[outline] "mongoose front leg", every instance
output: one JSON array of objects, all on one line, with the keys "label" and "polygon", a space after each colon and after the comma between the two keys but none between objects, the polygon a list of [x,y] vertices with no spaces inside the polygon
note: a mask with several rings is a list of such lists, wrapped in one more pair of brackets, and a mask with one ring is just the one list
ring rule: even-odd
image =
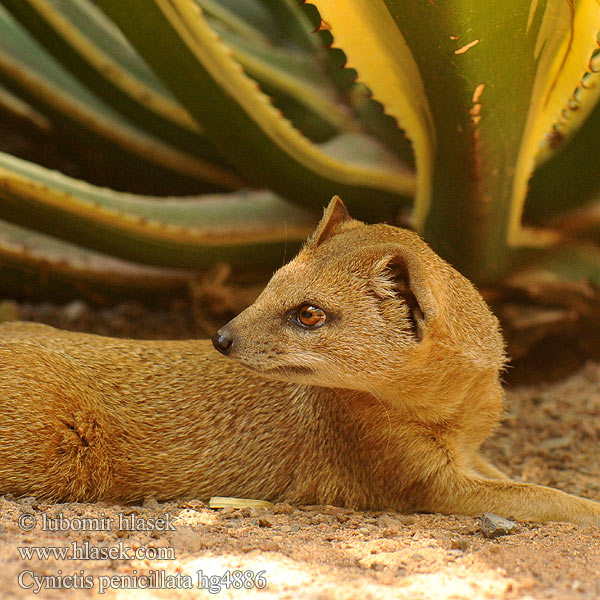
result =
[{"label": "mongoose front leg", "polygon": [[593,524],[600,525],[600,503],[577,497],[555,489],[539,485],[502,480],[493,480],[469,475],[449,467],[438,474],[428,485],[430,492],[430,503],[424,510],[446,513],[458,513],[474,515],[489,511],[505,517],[511,517],[540,522],[551,521],[567,521],[582,524]]}]

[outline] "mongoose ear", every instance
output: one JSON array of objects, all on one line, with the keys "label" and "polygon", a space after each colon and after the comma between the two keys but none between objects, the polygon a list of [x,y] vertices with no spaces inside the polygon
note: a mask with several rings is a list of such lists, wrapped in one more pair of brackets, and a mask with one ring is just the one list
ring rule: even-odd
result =
[{"label": "mongoose ear", "polygon": [[415,253],[404,247],[395,247],[393,252],[386,252],[384,256],[375,263],[372,282],[375,293],[382,298],[402,298],[410,310],[412,329],[417,340],[421,341],[427,332],[428,327],[437,316],[439,311],[437,301],[427,280],[425,268]]},{"label": "mongoose ear", "polygon": [[326,240],[336,235],[345,229],[344,225],[355,222],[349,214],[345,205],[339,196],[334,195],[326,209],[322,218],[317,227],[307,241],[306,246],[318,246]]}]

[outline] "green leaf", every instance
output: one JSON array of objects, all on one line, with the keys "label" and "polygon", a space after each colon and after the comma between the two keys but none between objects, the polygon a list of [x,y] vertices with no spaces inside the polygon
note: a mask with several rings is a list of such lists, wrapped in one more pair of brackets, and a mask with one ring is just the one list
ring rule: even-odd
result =
[{"label": "green leaf", "polygon": [[216,31],[231,50],[233,56],[243,67],[247,74],[257,81],[279,105],[293,101],[303,109],[303,115],[299,121],[302,132],[302,122],[310,118],[312,113],[334,131],[359,131],[359,126],[353,119],[348,106],[341,104],[331,83],[319,67],[314,55],[285,47],[278,47],[265,40],[246,39],[230,32],[217,21],[209,20],[210,26]]},{"label": "green leaf", "polygon": [[65,242],[0,221],[0,287],[4,295],[36,297],[47,299],[66,300],[78,295],[102,303],[124,298],[163,299],[171,295],[185,293],[190,274],[185,271],[137,265],[81,248]]},{"label": "green leaf", "polygon": [[266,268],[280,266],[287,248],[291,254],[314,228],[316,217],[267,192],[243,192],[180,198],[159,198],[122,193],[90,185],[0,152],[0,218],[78,243],[99,251],[126,259],[149,264],[200,269],[219,261],[237,265],[263,264]]},{"label": "green leaf", "polygon": [[272,39],[280,36],[280,27],[261,0],[245,0],[243,3],[238,0],[194,0],[194,2],[206,12],[228,22],[232,29],[236,30],[241,33],[243,28],[247,32],[251,30],[254,35],[259,35],[264,39]]},{"label": "green leaf", "polygon": [[529,180],[541,144],[579,83],[594,51],[600,16],[600,4],[595,0],[497,1],[483,5],[464,0],[448,3],[407,0],[313,0],[334,37],[334,43],[342,47],[360,80],[369,87],[388,113],[396,117],[414,144],[418,182],[414,220],[416,226],[436,250],[467,275],[479,282],[495,278],[507,268],[517,247],[545,247],[561,240],[557,233],[522,228],[521,215]]},{"label": "green leaf", "polygon": [[406,135],[405,131],[400,128],[395,118],[386,113],[383,106],[372,98],[370,90],[363,84],[357,82],[352,85],[348,91],[353,109],[362,126],[372,135],[381,141],[397,155],[411,170],[415,170],[415,159],[412,144]]},{"label": "green leaf", "polygon": [[325,141],[343,130],[358,131],[359,125],[355,119],[348,101],[333,84],[325,49],[321,44],[319,38],[311,33],[314,28],[307,20],[303,12],[296,5],[295,0],[278,0],[274,2],[258,0],[250,0],[243,6],[260,8],[262,4],[268,5],[261,9],[264,13],[263,17],[270,27],[258,29],[251,26],[222,4],[209,0],[196,0],[203,9],[208,23],[232,51],[234,57],[243,67],[246,73],[258,82],[262,90],[272,98],[274,105],[305,135],[315,142]]},{"label": "green leaf", "polygon": [[33,107],[0,85],[0,111],[13,117],[27,122],[37,129],[47,132],[52,129],[52,124],[47,118]]},{"label": "green leaf", "polygon": [[[323,50],[320,41],[313,35],[314,29],[309,19],[303,10],[298,7],[299,2],[296,0],[258,0],[269,13],[275,25],[275,30],[283,42],[314,53],[319,53]],[[274,29],[271,29],[271,36]]]},{"label": "green leaf", "polygon": [[[269,42],[270,36],[258,27],[251,25],[255,20],[257,12],[261,17],[261,25],[265,19],[268,23],[268,16],[265,14],[261,15],[259,14],[262,12],[256,3],[250,1],[236,6],[228,7],[226,2],[222,2],[222,0],[195,0],[198,5],[202,8],[206,15],[222,23],[234,34],[242,37],[248,40],[254,40],[258,42],[265,43]],[[239,8],[258,8],[258,10],[250,14],[242,15]],[[273,30],[277,30],[274,23],[269,23],[268,31]]]},{"label": "green leaf", "polygon": [[270,41],[273,45],[291,48],[313,54],[322,52],[321,42],[313,35],[314,28],[304,12],[299,8],[297,0],[245,0],[241,2],[237,0],[194,0],[203,10],[207,14],[215,17],[227,24],[232,31],[249,39],[264,42]]},{"label": "green leaf", "polygon": [[120,32],[90,0],[1,0],[1,2],[34,37],[53,54],[55,58],[109,105],[146,131],[152,131],[153,135],[180,149],[200,158],[224,165],[214,147],[202,134],[197,122],[174,99],[135,52]]},{"label": "green leaf", "polygon": [[589,243],[570,242],[543,254],[539,254],[537,258],[531,261],[520,271],[515,272],[508,280],[511,284],[520,284],[526,287],[528,283],[532,286],[534,282],[577,282],[582,281],[591,283],[600,288],[600,248],[596,245]]},{"label": "green leaf", "polygon": [[417,171],[417,184],[414,217],[416,228],[421,231],[431,197],[431,175],[435,138],[430,111],[424,85],[417,64],[401,33],[381,0],[310,0],[318,9],[324,24],[334,38],[333,45],[343,50],[347,59],[347,66],[357,69],[359,81],[369,86],[375,100],[382,104],[386,113],[394,118],[412,141]]},{"label": "green leaf", "polygon": [[414,177],[390,154],[384,163],[376,163],[366,151],[359,162],[332,157],[321,147],[311,143],[280,116],[254,82],[245,75],[240,66],[231,56],[231,52],[217,37],[204,18],[200,9],[186,0],[133,0],[125,4],[116,0],[99,0],[101,7],[122,29],[147,62],[196,119],[222,152],[240,171],[259,185],[270,188],[288,198],[313,207],[322,206],[333,194],[338,193],[345,199],[356,216],[367,218],[388,218],[394,215],[400,205],[409,201],[407,197],[414,188]]},{"label": "green leaf", "polygon": [[[573,0],[566,2],[556,0],[547,3],[537,32],[535,50],[536,68],[522,141],[515,167],[513,194],[509,223],[508,240],[510,245],[538,245],[546,240],[529,234],[527,229],[520,226],[528,183],[534,168],[536,159],[540,159],[540,148],[548,154],[553,150],[551,141],[556,134],[564,137],[574,133],[593,109],[600,97],[600,74],[591,70],[590,66],[597,49],[597,42],[600,31],[600,4],[595,0]],[[529,24],[534,19],[533,14],[536,4],[532,3]]]},{"label": "green leaf", "polygon": [[600,103],[597,103],[583,125],[567,139],[562,142],[557,152],[536,169],[530,183],[524,215],[525,222],[536,225],[548,225],[554,220],[553,227],[563,230],[558,217],[579,209],[600,198],[600,168],[598,168],[598,157],[600,157]]},{"label": "green leaf", "polygon": [[64,70],[0,7],[0,81],[57,124],[102,151],[113,154],[130,163],[132,169],[149,171],[156,176],[187,178],[194,181],[207,181],[222,188],[239,188],[245,183],[236,174],[214,163],[207,163],[164,143],[132,126],[119,115],[99,100]]}]

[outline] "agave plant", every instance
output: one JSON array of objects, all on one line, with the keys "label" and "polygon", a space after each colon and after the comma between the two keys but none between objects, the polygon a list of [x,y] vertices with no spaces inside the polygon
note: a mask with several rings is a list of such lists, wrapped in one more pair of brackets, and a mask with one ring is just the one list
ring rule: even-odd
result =
[{"label": "agave plant", "polygon": [[28,292],[38,289],[93,291],[114,297],[180,289],[191,273],[216,261],[273,268],[305,237],[331,195],[340,194],[356,217],[407,224],[417,230],[444,257],[478,283],[527,281],[600,281],[600,103],[600,4],[595,0],[506,0],[502,3],[444,2],[416,0],[317,0],[301,5],[291,0],[0,0],[0,108],[85,140],[88,145],[131,166],[132,176],[192,181],[205,193],[190,197],[150,197],[99,188],[5,154],[0,154],[0,275],[4,288]]}]

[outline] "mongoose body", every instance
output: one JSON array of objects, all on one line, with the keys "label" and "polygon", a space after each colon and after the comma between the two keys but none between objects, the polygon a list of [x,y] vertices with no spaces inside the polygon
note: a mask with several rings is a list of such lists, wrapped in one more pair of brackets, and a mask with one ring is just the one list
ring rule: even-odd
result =
[{"label": "mongoose body", "polygon": [[366,225],[350,218],[339,198],[333,199],[318,227],[298,256],[276,273],[256,302],[215,334],[212,347],[209,341],[133,341],[60,331],[39,324],[11,323],[0,326],[0,492],[58,501],[139,501],[149,496],[162,500],[185,497],[234,496],[297,503],[324,503],[364,508],[475,514],[486,511],[540,521],[559,520],[600,524],[600,504],[538,485],[512,482],[479,455],[479,447],[496,425],[504,408],[500,376],[505,359],[498,323],[472,285],[433,252],[415,233],[386,225]]}]

